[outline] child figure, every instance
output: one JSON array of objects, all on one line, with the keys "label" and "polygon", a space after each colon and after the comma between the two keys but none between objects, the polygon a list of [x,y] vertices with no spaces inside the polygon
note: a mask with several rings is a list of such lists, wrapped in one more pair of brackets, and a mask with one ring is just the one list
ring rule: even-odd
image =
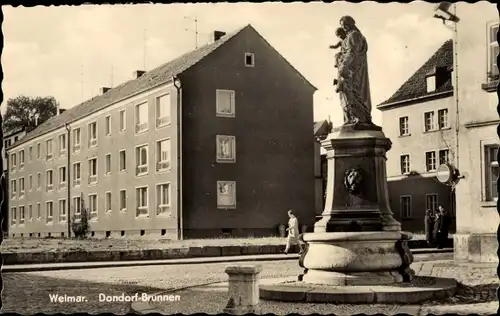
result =
[{"label": "child figure", "polygon": [[[340,39],[338,43],[330,46],[330,49],[336,49],[340,47],[342,49],[337,53],[335,55],[335,63],[334,67],[337,69],[342,61],[342,59],[344,52],[342,48],[342,44],[346,37],[346,33],[344,29],[342,28],[337,28],[335,32],[336,36]],[[336,92],[338,92],[342,90],[342,78],[341,79],[339,75],[339,78],[335,79],[334,78],[333,85],[337,85]]]}]

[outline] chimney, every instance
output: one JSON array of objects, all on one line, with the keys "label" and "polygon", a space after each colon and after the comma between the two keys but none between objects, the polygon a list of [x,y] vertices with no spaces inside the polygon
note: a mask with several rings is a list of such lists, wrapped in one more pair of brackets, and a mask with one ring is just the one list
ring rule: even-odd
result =
[{"label": "chimney", "polygon": [[134,77],[134,79],[136,79],[140,77],[145,74],[145,71],[140,70],[136,70],[133,75]]},{"label": "chimney", "polygon": [[215,31],[213,32],[214,42],[218,40],[224,36],[226,35],[226,33],[221,31]]},{"label": "chimney", "polygon": [[59,103],[57,103],[56,110],[56,116],[60,114],[60,107]]},{"label": "chimney", "polygon": [[100,94],[103,94],[110,90],[112,88],[106,87],[101,87],[100,90]]}]

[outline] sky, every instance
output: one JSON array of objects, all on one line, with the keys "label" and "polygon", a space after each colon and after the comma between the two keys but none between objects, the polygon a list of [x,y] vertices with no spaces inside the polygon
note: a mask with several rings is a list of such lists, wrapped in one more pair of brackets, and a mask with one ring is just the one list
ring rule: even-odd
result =
[{"label": "sky", "polygon": [[[381,114],[374,107],[391,96],[452,34],[440,21],[433,18],[434,4],[422,2],[381,4],[369,1],[360,3],[337,2],[333,3],[252,3],[110,5],[16,7],[2,6],[4,13],[4,48],[1,58],[4,73],[2,114],[5,110],[5,101],[22,94],[29,96],[54,96],[60,103],[62,108],[70,108],[98,94],[100,87],[117,85],[131,79],[134,70],[150,70],[195,48],[197,38],[198,46],[209,43],[214,29],[230,33],[249,23],[307,79],[319,89],[314,96],[314,117],[316,121],[330,118],[334,124],[342,123],[342,111],[331,83],[336,74],[333,57],[335,52],[327,47],[337,42],[334,33],[342,15],[351,15],[369,43],[368,63],[373,106],[372,113],[374,122],[381,125]],[[196,24],[199,34],[194,33]]]}]

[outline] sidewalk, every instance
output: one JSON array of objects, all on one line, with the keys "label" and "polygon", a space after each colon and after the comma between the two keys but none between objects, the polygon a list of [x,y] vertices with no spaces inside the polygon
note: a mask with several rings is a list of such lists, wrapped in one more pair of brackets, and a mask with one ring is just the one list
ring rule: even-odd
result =
[{"label": "sidewalk", "polygon": [[[57,263],[28,264],[8,265],[3,265],[1,269],[2,273],[15,272],[26,272],[81,269],[98,268],[130,267],[135,266],[162,265],[191,264],[197,264],[223,262],[248,261],[261,261],[284,260],[298,260],[299,254],[280,254],[234,256],[176,259],[158,260],[111,261],[105,262],[89,262]],[[412,249],[416,261],[443,260],[453,258],[453,249],[448,248],[444,249]]]},{"label": "sidewalk", "polygon": [[[419,305],[388,305],[382,304],[368,305],[293,303],[269,301],[261,300],[260,305],[263,314],[270,313],[278,315],[285,315],[290,313],[307,314],[316,313],[323,314],[350,315],[363,313],[372,315],[378,313],[392,315],[401,313],[413,315],[442,314],[497,314],[498,302],[496,298],[496,289],[498,285],[498,279],[496,275],[496,269],[497,263],[490,263],[476,264],[472,263],[462,264],[457,264],[450,260],[442,260],[440,261],[416,262],[412,266],[417,275],[454,278],[460,282],[455,296],[442,302],[430,302]],[[183,313],[188,314],[201,312],[211,314],[221,313],[227,302],[227,282],[212,284],[171,292],[164,292],[156,294],[166,294],[179,295],[181,301],[171,302],[151,302],[147,303],[137,302],[132,305],[133,310],[140,313],[146,313],[153,312],[165,314]]]}]

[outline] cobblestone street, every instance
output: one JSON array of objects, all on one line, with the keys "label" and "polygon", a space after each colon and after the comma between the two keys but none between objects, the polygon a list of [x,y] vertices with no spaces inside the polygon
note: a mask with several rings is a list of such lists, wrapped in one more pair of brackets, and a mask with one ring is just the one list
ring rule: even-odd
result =
[{"label": "cobblestone street", "polygon": [[[12,312],[23,314],[46,313],[74,313],[79,312],[124,314],[131,311],[131,302],[99,302],[98,295],[102,293],[108,295],[132,294],[145,292],[150,294],[167,291],[180,295],[180,301],[156,304],[161,311],[170,314],[179,312],[187,314],[197,312],[220,313],[226,302],[226,294],[220,291],[201,291],[191,287],[203,284],[224,282],[228,279],[223,270],[228,263],[175,265],[52,271],[19,273],[4,273],[3,309],[3,313]],[[446,302],[432,302],[416,308],[398,305],[343,305],[321,304],[297,304],[261,301],[262,312],[280,314],[297,313],[308,314],[312,313],[348,315],[365,312],[371,315],[375,312],[387,314],[405,313],[412,314],[474,313],[483,314],[495,314],[498,306],[495,292],[498,282],[496,275],[496,264],[478,264],[456,265],[450,261],[417,262],[412,266],[418,274],[455,278],[462,283],[459,287],[457,295]],[[260,278],[274,278],[296,275],[302,271],[295,261],[258,262],[264,267]],[[49,294],[55,294],[72,296],[81,295],[87,297],[87,301],[76,303],[54,303],[50,301]]]}]

